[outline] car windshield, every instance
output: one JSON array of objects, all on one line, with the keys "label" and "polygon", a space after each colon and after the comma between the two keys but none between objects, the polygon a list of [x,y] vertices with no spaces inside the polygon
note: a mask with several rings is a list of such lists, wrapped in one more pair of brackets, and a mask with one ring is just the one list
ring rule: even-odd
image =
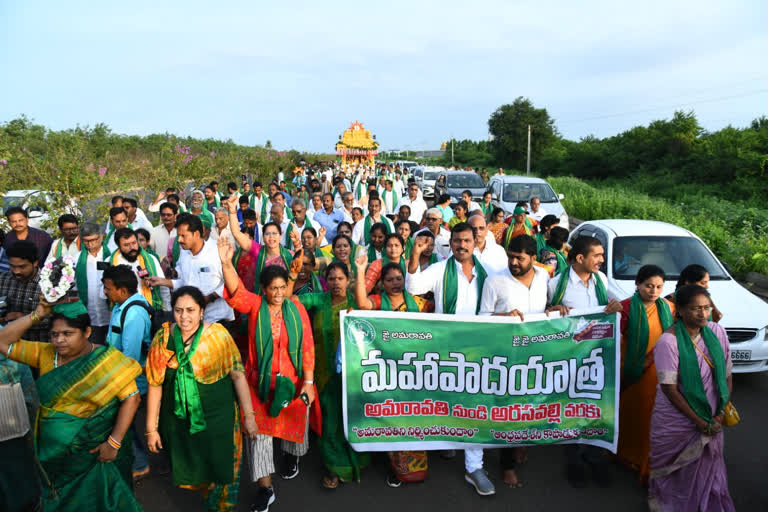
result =
[{"label": "car windshield", "polygon": [[24,206],[25,196],[4,196],[2,205],[0,208],[0,212],[4,213],[7,209],[16,206]]},{"label": "car windshield", "polygon": [[464,189],[473,188],[484,188],[485,185],[482,179],[476,174],[461,174],[459,175],[448,175],[447,184],[448,188],[460,188]]},{"label": "car windshield", "polygon": [[541,203],[553,203],[558,201],[557,197],[549,185],[545,183],[505,183],[504,185],[502,198],[504,202],[513,203],[522,201],[529,202],[531,197],[538,197]]},{"label": "car windshield", "polygon": [[423,179],[426,180],[435,180],[438,173],[435,171],[424,171]]},{"label": "car windshield", "polygon": [[711,280],[729,280],[722,267],[715,257],[709,252],[704,244],[696,238],[688,237],[636,236],[637,237],[616,237],[613,242],[613,270],[614,278],[619,279],[634,280],[640,267],[650,264],[659,266],[664,270],[667,280],[679,280],[680,273],[685,267],[691,264],[700,264],[708,270]]}]

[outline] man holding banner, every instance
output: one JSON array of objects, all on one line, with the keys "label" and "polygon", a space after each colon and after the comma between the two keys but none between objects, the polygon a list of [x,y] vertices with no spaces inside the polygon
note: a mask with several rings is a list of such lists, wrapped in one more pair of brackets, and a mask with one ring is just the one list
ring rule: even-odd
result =
[{"label": "man holding banner", "polygon": [[[480,310],[480,300],[487,272],[473,253],[475,246],[475,228],[464,222],[454,225],[451,233],[450,244],[452,256],[446,260],[432,265],[422,272],[419,263],[420,257],[429,244],[423,237],[417,237],[408,263],[407,290],[413,295],[421,295],[432,291],[434,295],[436,313],[464,315],[477,315]],[[495,495],[495,488],[483,469],[483,448],[465,448],[465,480],[472,485],[480,495]]]},{"label": "man holding banner", "polygon": [[[605,312],[611,314],[621,312],[622,308],[617,299],[609,296],[605,285],[607,277],[599,270],[604,261],[604,249],[597,238],[581,236],[575,240],[568,256],[570,266],[568,271],[561,272],[557,278],[550,281],[548,287],[548,298],[551,305],[563,305],[570,309],[583,309],[598,306],[605,306]],[[611,485],[612,479],[603,449],[597,447],[572,444],[566,446],[567,468],[567,477],[572,486],[578,488],[586,486],[586,464],[591,466],[593,478],[598,485],[606,487]]]}]

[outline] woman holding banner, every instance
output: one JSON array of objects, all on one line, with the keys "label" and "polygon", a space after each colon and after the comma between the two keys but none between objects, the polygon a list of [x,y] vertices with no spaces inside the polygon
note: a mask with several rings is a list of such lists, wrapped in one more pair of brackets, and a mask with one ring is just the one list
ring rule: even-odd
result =
[{"label": "woman holding banner", "polygon": [[[358,279],[355,288],[355,299],[360,310],[378,310],[404,312],[434,312],[434,305],[431,301],[410,295],[405,289],[405,275],[400,264],[393,262],[388,262],[381,269],[382,294],[367,296],[366,291],[366,284]],[[391,468],[386,480],[387,485],[391,487],[399,487],[404,483],[423,482],[427,478],[428,463],[426,451],[400,451],[398,452],[388,452]],[[359,273],[364,271],[368,263],[367,255],[361,255],[355,262]]]},{"label": "woman holding banner", "polygon": [[636,278],[636,292],[632,297],[621,301],[623,312],[621,319],[621,358],[622,364],[620,410],[620,427],[618,445],[618,458],[625,464],[637,471],[642,482],[647,484],[649,474],[650,424],[657,384],[657,374],[653,358],[653,350],[660,336],[673,324],[674,306],[661,296],[665,278],[664,270],[654,265],[645,265],[639,269]]},{"label": "woman holding banner", "polygon": [[729,401],[732,388],[730,349],[727,335],[721,326],[707,319],[713,307],[708,291],[698,285],[685,285],[677,290],[675,302],[678,318],[674,326],[666,330],[654,347],[654,358],[659,384],[651,420],[649,507],[651,511],[698,511],[702,510],[731,511],[736,509],[729,494],[723,451],[723,411]]}]

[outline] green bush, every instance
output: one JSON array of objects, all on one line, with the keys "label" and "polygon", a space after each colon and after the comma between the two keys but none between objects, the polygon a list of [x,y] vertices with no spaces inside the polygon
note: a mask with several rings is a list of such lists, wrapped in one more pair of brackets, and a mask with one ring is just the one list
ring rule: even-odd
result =
[{"label": "green bush", "polygon": [[685,228],[699,236],[721,260],[728,264],[735,273],[743,273],[751,271],[765,273],[768,262],[768,210],[742,202],[735,202],[685,193],[679,201],[653,197],[641,192],[632,184],[621,185],[614,183],[591,184],[573,177],[548,177],[548,181],[557,192],[565,195],[564,206],[569,215],[583,220],[604,219],[638,219],[662,221]]}]

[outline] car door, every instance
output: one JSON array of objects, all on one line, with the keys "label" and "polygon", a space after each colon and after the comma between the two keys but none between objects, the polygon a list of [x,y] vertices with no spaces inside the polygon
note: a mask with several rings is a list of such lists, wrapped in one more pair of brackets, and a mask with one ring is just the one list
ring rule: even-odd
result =
[{"label": "car door", "polygon": [[501,207],[501,181],[497,179],[492,179],[489,185],[488,189],[492,194],[492,205],[496,207]]},{"label": "car door", "polygon": [[603,263],[600,268],[600,271],[607,275],[607,263],[609,260],[609,256],[608,237],[604,230],[600,228],[595,228],[592,236],[598,239],[603,247],[604,251],[604,259]]}]

